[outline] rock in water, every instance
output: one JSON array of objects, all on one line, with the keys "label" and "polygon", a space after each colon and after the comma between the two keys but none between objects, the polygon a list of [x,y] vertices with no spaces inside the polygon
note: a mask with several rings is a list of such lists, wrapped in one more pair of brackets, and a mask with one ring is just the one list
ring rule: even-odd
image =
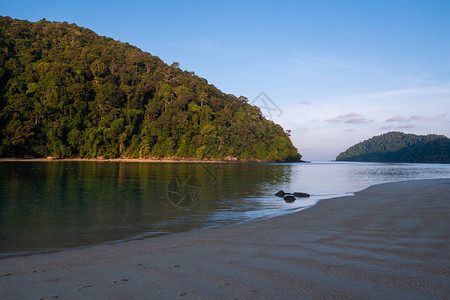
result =
[{"label": "rock in water", "polygon": [[294,196],[290,195],[288,195],[284,196],[284,198],[285,202],[290,203],[294,202],[296,199]]},{"label": "rock in water", "polygon": [[304,198],[310,197],[310,194],[299,192],[294,192],[293,195],[297,197]]},{"label": "rock in water", "polygon": [[286,193],[282,190],[278,191],[276,194],[275,192],[275,196],[281,197],[285,197],[284,196]]}]

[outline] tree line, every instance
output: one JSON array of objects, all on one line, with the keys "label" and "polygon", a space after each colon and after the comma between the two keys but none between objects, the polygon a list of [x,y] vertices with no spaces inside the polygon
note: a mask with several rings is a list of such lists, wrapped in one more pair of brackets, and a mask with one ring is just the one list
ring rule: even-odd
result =
[{"label": "tree line", "polygon": [[450,139],[445,136],[432,134],[426,135],[421,135],[407,134],[400,132],[389,132],[384,134],[370,138],[351,147],[344,152],[340,153],[336,160],[341,161],[356,161],[379,162],[394,162],[439,163],[450,163]]}]

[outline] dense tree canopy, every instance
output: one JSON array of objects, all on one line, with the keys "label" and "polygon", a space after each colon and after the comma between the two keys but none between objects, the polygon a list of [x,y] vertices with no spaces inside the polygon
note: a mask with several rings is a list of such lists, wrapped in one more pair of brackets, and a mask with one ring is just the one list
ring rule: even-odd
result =
[{"label": "dense tree canopy", "polygon": [[249,105],[246,98],[223,93],[204,79],[191,72],[181,70],[177,62],[169,66],[158,58],[131,45],[100,36],[88,29],[79,27],[74,24],[44,21],[30,22],[0,16],[0,156],[71,157],[93,158],[99,156],[112,157],[151,157],[216,158],[235,157],[239,159],[250,159],[296,161],[301,157],[285,132],[281,127],[264,118],[259,108]]},{"label": "dense tree canopy", "polygon": [[355,145],[351,147],[344,152],[340,153],[336,160],[345,161],[391,162],[409,162],[450,163],[450,139],[442,135],[421,135],[407,134],[400,132],[390,132],[376,136]]}]

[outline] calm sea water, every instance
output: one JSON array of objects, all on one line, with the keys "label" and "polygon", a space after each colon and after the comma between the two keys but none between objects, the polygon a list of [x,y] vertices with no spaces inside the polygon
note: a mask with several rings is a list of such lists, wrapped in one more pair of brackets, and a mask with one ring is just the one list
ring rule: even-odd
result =
[{"label": "calm sea water", "polygon": [[[52,161],[48,162],[0,162],[0,257],[47,251],[64,248],[150,237],[157,235],[239,223],[286,213],[309,207],[321,199],[351,194],[374,184],[414,179],[450,178],[450,165],[426,164],[396,164],[317,162],[302,164],[238,164],[192,163],[105,162],[82,162]],[[305,192],[311,194],[311,198],[299,198],[293,203],[287,203],[273,194],[279,190],[290,192]]]}]

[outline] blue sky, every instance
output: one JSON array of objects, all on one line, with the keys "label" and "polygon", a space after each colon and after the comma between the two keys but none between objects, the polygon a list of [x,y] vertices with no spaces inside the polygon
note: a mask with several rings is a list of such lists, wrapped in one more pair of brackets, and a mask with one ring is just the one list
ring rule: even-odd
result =
[{"label": "blue sky", "polygon": [[330,160],[355,143],[388,131],[395,130],[418,134],[436,133],[450,135],[450,0],[407,1],[308,1],[130,1],[37,1],[1,0],[0,14],[35,21],[45,18],[51,21],[65,21],[89,28],[100,34],[132,44],[163,59],[166,63],[179,62],[182,69],[193,71],[226,93],[245,96],[268,116],[258,95],[263,91],[283,113],[272,113],[272,119],[291,131],[294,144],[306,160]]}]

